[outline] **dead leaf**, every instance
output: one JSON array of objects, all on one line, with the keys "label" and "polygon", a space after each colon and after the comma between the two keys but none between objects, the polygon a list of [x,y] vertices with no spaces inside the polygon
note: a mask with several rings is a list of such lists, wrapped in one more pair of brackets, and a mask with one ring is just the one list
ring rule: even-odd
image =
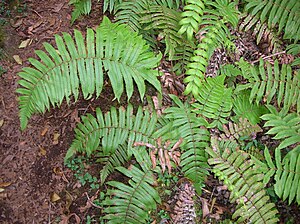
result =
[{"label": "dead leaf", "polygon": [[59,143],[58,139],[59,139],[60,134],[56,132],[55,134],[54,132],[53,139],[53,145],[57,145]]},{"label": "dead leaf", "polygon": [[4,119],[1,119],[0,122],[0,129],[2,127],[4,123]]},{"label": "dead leaf", "polygon": [[14,60],[19,64],[22,65],[22,60],[19,55],[13,55]]},{"label": "dead leaf", "polygon": [[69,214],[69,209],[73,201],[73,197],[72,196],[69,192],[65,190],[66,194],[66,202],[65,209]]},{"label": "dead leaf", "polygon": [[40,153],[42,156],[46,156],[47,152],[42,146],[40,146],[39,145]]},{"label": "dead leaf", "polygon": [[5,189],[4,188],[0,188],[0,193],[4,192]]},{"label": "dead leaf", "polygon": [[55,202],[61,199],[59,195],[54,192],[54,193],[51,194],[50,198],[51,202]]},{"label": "dead leaf", "polygon": [[0,187],[3,188],[7,187],[11,185],[11,182],[2,182],[4,183],[0,183]]},{"label": "dead leaf", "polygon": [[33,31],[34,33],[34,29],[38,28],[40,25],[44,23],[44,19],[41,19],[39,20],[34,24],[28,28],[28,33],[31,34],[32,34]]},{"label": "dead leaf", "polygon": [[202,215],[204,220],[206,216],[210,214],[209,207],[208,208],[208,203],[207,199],[203,198],[200,197],[200,200],[202,204]]},{"label": "dead leaf", "polygon": [[23,41],[22,41],[20,45],[19,44],[19,48],[25,48],[31,44],[32,43],[32,39],[27,39]]},{"label": "dead leaf", "polygon": [[16,28],[22,25],[23,21],[23,18],[20,18],[22,19],[18,19],[15,23],[13,18],[12,20],[11,18],[10,23],[13,28]]},{"label": "dead leaf", "polygon": [[41,135],[41,136],[45,136],[49,129],[49,126],[44,126],[46,127],[42,130]]},{"label": "dead leaf", "polygon": [[67,215],[62,215],[61,218],[62,220],[58,223],[61,224],[68,224],[69,219],[73,216],[75,217],[76,223],[77,224],[79,224],[81,221],[80,217],[76,214],[74,213]]},{"label": "dead leaf", "polygon": [[64,1],[63,3],[58,4],[57,3],[55,7],[53,7],[53,11],[57,13],[58,12],[59,12],[64,5]]}]

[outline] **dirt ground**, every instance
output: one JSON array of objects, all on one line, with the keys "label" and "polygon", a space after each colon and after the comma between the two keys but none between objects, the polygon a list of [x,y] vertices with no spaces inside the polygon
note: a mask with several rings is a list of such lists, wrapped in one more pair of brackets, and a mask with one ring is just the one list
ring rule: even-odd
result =
[{"label": "dirt ground", "polygon": [[[15,4],[11,9],[11,16],[7,17],[8,24],[5,31],[4,49],[7,55],[0,63],[8,71],[0,77],[0,189],[0,223],[14,224],[23,223],[65,223],[70,215],[70,223],[76,223],[79,217],[84,217],[88,209],[81,209],[82,215],[79,210],[79,206],[84,206],[90,196],[85,194],[83,189],[78,190],[76,181],[70,171],[63,164],[63,158],[73,138],[73,132],[78,116],[94,109],[86,102],[80,102],[75,105],[65,106],[57,110],[53,110],[42,115],[33,116],[26,130],[21,133],[19,125],[17,95],[15,91],[18,86],[18,79],[17,74],[23,66],[28,66],[27,58],[34,57],[34,49],[42,49],[42,42],[54,43],[54,34],[65,32],[72,33],[73,28],[84,30],[88,27],[97,26],[101,20],[101,5],[98,4],[92,15],[88,19],[77,22],[73,25],[70,24],[71,14],[71,8],[68,4],[69,0],[51,0],[45,1],[25,0]],[[111,104],[112,93],[107,93],[101,101],[102,108]],[[24,48],[18,48],[21,42],[30,39],[30,44]],[[13,59],[12,55],[18,55],[23,62],[19,64]],[[56,196],[61,198],[54,203]],[[9,7],[8,2],[5,2],[5,7]],[[78,217],[75,216],[74,211]]]},{"label": "dirt ground", "polygon": [[[43,48],[42,42],[54,43],[54,35],[64,32],[72,33],[73,28],[83,31],[88,27],[96,27],[101,21],[102,5],[97,3],[93,9],[91,15],[75,22],[72,26],[70,22],[72,9],[68,4],[69,0],[49,0],[45,1],[25,0],[19,1],[15,0],[5,1],[0,1],[5,3],[5,7],[11,7],[11,15],[7,17],[8,24],[6,25],[4,47],[6,57],[0,60],[0,65],[8,71],[0,77],[0,218],[0,224],[32,224],[57,223],[61,224],[74,223],[86,223],[87,214],[92,218],[99,215],[99,208],[89,203],[93,197],[97,197],[99,192],[90,190],[80,186],[72,171],[64,166],[63,160],[66,152],[69,147],[74,135],[73,131],[80,116],[88,112],[93,112],[95,106],[99,106],[104,112],[113,104],[113,93],[109,90],[99,99],[87,102],[80,100],[75,104],[68,105],[64,103],[60,109],[53,109],[42,115],[33,115],[26,130],[21,132],[19,123],[17,95],[15,91],[18,87],[18,78],[17,73],[21,71],[21,67],[29,66],[28,57],[35,57],[34,50]],[[295,220],[299,219],[299,208],[292,206],[288,207],[285,203],[278,203],[278,208],[281,208],[282,224],[286,218],[293,216]],[[207,184],[208,190],[215,188],[215,183],[211,176]],[[219,197],[225,207],[228,200],[228,195]],[[21,42],[29,40],[26,48],[19,48]],[[97,167],[89,166],[90,172],[97,171]],[[13,55],[17,55],[21,59],[13,60]],[[223,203],[225,198],[227,202]],[[10,6],[8,2],[12,2]]]}]

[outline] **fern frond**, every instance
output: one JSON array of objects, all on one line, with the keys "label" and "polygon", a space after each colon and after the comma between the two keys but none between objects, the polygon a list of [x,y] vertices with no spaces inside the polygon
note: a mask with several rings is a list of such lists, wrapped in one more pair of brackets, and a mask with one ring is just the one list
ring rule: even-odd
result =
[{"label": "fern frond", "polygon": [[269,109],[271,113],[261,116],[262,119],[266,121],[264,127],[273,127],[265,134],[274,135],[273,139],[283,140],[277,148],[282,149],[290,146],[294,144],[296,144],[296,145],[300,143],[300,115],[296,113],[289,113],[287,114],[283,109],[281,112],[277,112],[277,111],[274,106],[269,105],[268,108]]},{"label": "fern frond", "polygon": [[70,5],[74,5],[75,9],[72,12],[71,20],[71,24],[73,24],[77,18],[78,19],[81,15],[88,15],[90,12],[92,7],[92,3],[91,0],[70,0],[69,3]]},{"label": "fern frond", "polygon": [[238,205],[232,217],[235,218],[239,217],[237,222],[241,223],[245,221],[253,223],[277,223],[278,219],[275,215],[279,212],[275,209],[275,204],[269,202],[269,197],[264,189],[265,187],[262,181],[265,176],[255,166],[254,161],[250,157],[248,153],[238,150],[231,150],[227,148],[220,148],[217,139],[212,139],[212,148],[206,148],[207,153],[209,153],[212,158],[208,159],[209,164],[213,166],[212,170],[219,179],[222,180],[231,192],[230,199],[231,203],[236,202]]},{"label": "fern frond", "polygon": [[199,27],[200,24],[202,20],[201,16],[203,16],[204,12],[205,5],[205,0],[204,1],[200,0],[186,0],[186,4],[183,9],[183,11],[181,14],[182,19],[180,20],[179,25],[181,25],[181,29],[177,33],[181,35],[185,33],[187,34],[187,38],[188,40],[192,40],[194,38],[194,34],[198,31]]},{"label": "fern frond", "polygon": [[42,51],[36,51],[42,62],[34,59],[28,59],[34,68],[25,67],[19,74],[22,79],[18,83],[23,87],[16,90],[22,95],[19,97],[21,128],[24,129],[31,115],[37,112],[43,112],[51,106],[60,106],[64,98],[69,102],[72,94],[77,101],[79,94],[79,89],[81,89],[84,98],[88,100],[95,92],[98,97],[102,91],[105,73],[106,71],[110,81],[115,97],[119,100],[125,89],[129,101],[133,93],[134,83],[137,85],[141,99],[143,99],[146,87],[145,81],[149,82],[160,92],[160,82],[156,77],[159,72],[151,70],[158,65],[161,55],[156,56],[148,50],[148,46],[143,39],[125,25],[114,24],[110,22],[105,16],[101,24],[97,29],[95,34],[92,29],[87,29],[86,44],[82,35],[79,31],[75,30],[75,44],[72,37],[64,32],[63,37],[56,36],[57,51],[48,43],[44,44],[46,52]]},{"label": "fern frond", "polygon": [[208,143],[210,138],[208,130],[205,128],[209,125],[206,120],[200,117],[197,117],[195,113],[193,113],[191,108],[188,103],[182,103],[179,98],[174,95],[170,95],[176,106],[168,108],[164,111],[165,115],[166,113],[165,118],[169,118],[172,123],[171,131],[179,133],[177,139],[182,138],[185,142],[180,146],[183,152],[180,159],[181,160],[180,164],[185,176],[192,181],[197,192],[200,193],[203,184],[206,177],[208,173],[207,157],[204,149],[208,146]]},{"label": "fern frond", "polygon": [[239,30],[241,31],[245,31],[246,32],[252,29],[253,35],[257,36],[256,37],[256,44],[258,45],[262,42],[267,42],[269,46],[268,47],[268,51],[274,53],[278,52],[282,50],[282,41],[280,38],[279,34],[276,34],[274,30],[269,28],[265,22],[261,22],[258,14],[254,15],[245,13],[247,14],[243,15],[241,19],[242,21],[239,26]]},{"label": "fern frond", "polygon": [[262,105],[254,104],[249,102],[250,95],[250,91],[244,91],[240,92],[236,95],[234,95],[233,102],[233,110],[236,115],[236,117],[232,118],[232,120],[237,121],[240,117],[248,119],[252,124],[257,124],[261,121],[260,116],[261,116],[269,111]]},{"label": "fern frond", "polygon": [[102,156],[111,156],[119,146],[126,144],[128,158],[132,155],[131,150],[133,143],[137,141],[142,142],[148,142],[155,145],[155,139],[151,137],[154,131],[157,119],[154,113],[151,117],[149,112],[143,112],[140,107],[135,115],[133,115],[133,107],[129,104],[126,110],[121,106],[118,111],[113,106],[110,111],[105,114],[104,115],[98,107],[96,110],[96,118],[89,114],[82,117],[82,123],[78,124],[75,130],[76,135],[66,155],[65,160],[67,160],[73,156],[76,152],[86,153],[90,155],[100,148]]},{"label": "fern frond", "polygon": [[291,66],[299,66],[300,64],[300,57],[298,57],[296,56],[300,54],[300,44],[290,44],[292,45],[288,45],[287,48],[287,53],[290,54],[294,55],[295,56],[295,60],[292,62]]},{"label": "fern frond", "polygon": [[195,109],[196,113],[206,117],[213,120],[209,127],[217,127],[222,130],[222,124],[226,124],[228,121],[224,118],[226,118],[230,115],[232,106],[232,97],[231,99],[232,90],[229,88],[225,88],[224,82],[225,76],[221,75],[214,78],[207,78],[205,82],[200,85],[199,94],[195,99],[199,102],[192,105]]},{"label": "fern frond", "polygon": [[294,199],[300,206],[300,146],[296,147],[286,155],[281,162],[281,153],[279,148],[276,149],[275,153],[276,169],[277,167],[276,173],[274,178],[276,182],[274,186],[275,192],[278,196],[284,200],[288,199],[288,203],[291,204]]},{"label": "fern frond", "polygon": [[261,23],[268,23],[268,28],[272,29],[276,27],[278,34],[283,31],[285,40],[286,39],[294,40],[296,43],[300,38],[300,17],[299,13],[300,7],[300,2],[297,0],[288,0],[290,1],[282,0],[274,0],[262,1],[258,0],[254,1],[250,0],[245,0],[249,3],[245,7],[245,11],[250,12],[252,16],[258,15]]},{"label": "fern frond", "polygon": [[242,67],[242,71],[244,78],[249,79],[247,84],[237,86],[235,92],[237,93],[241,90],[251,88],[250,99],[249,97],[250,103],[254,101],[258,104],[262,100],[268,104],[276,97],[278,106],[282,108],[287,111],[291,109],[290,108],[295,106],[299,114],[300,110],[300,72],[298,71],[294,75],[290,65],[282,64],[281,69],[277,60],[276,60],[273,66],[268,62],[265,62],[261,59],[258,67],[249,64],[246,71]]},{"label": "fern frond", "polygon": [[115,171],[115,168],[124,165],[129,159],[127,149],[128,148],[123,145],[121,145],[114,151],[116,152],[109,154],[111,155],[106,156],[102,153],[98,153],[98,154],[100,157],[97,161],[98,163],[103,164],[103,167],[100,172],[100,178],[101,184],[104,184],[105,181],[108,176],[114,171]]},{"label": "fern frond", "polygon": [[120,3],[121,4],[124,1],[122,0],[104,0],[103,3],[103,14],[107,11],[109,11],[111,13],[114,11],[116,11],[116,9]]},{"label": "fern frond", "polygon": [[[231,25],[235,26],[238,20],[238,14],[236,9],[235,11],[235,4],[231,3],[226,0],[219,0],[215,2],[209,0],[206,4],[215,7],[214,9],[205,9],[205,15],[202,16],[202,20],[201,24],[202,28],[198,31],[201,35],[199,44],[194,52],[194,56],[190,58],[190,63],[186,65],[187,69],[186,74],[187,76],[184,80],[185,83],[188,83],[184,93],[187,94],[191,93],[195,96],[199,95],[198,94],[201,83],[204,79],[207,66],[210,58],[216,48],[222,45],[226,46],[229,48],[234,46],[230,39],[231,35],[229,30],[226,24],[230,22],[235,23]],[[224,12],[224,8],[233,12],[230,16]]]},{"label": "fern frond", "polygon": [[153,174],[151,170],[141,170],[134,166],[132,166],[127,169],[123,167],[116,168],[118,171],[130,179],[127,185],[123,183],[115,181],[111,181],[106,183],[114,189],[110,189],[106,192],[113,197],[111,198],[107,198],[102,202],[105,207],[104,210],[105,214],[104,219],[108,220],[108,223],[129,223],[136,224],[145,223],[145,222],[149,216],[149,212],[156,209],[156,204],[161,202],[158,192],[154,189],[155,181]]}]

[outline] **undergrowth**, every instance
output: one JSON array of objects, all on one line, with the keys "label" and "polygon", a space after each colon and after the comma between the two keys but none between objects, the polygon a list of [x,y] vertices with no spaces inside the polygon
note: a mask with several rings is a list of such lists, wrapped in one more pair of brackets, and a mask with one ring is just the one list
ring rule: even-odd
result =
[{"label": "undergrowth", "polygon": [[[99,189],[105,189],[105,194],[101,203],[101,222],[112,223],[140,223],[159,222],[165,219],[175,223],[200,223],[199,202],[196,198],[201,196],[209,174],[214,174],[231,193],[229,201],[236,206],[229,223],[277,223],[280,217],[276,206],[270,199],[270,191],[265,189],[273,186],[276,197],[291,204],[300,204],[300,103],[299,43],[300,35],[299,0],[255,1],[233,1],[225,0],[185,1],[165,0],[111,1],[103,0],[103,12],[108,11],[116,16],[113,23],[105,15],[97,30],[87,29],[86,36],[74,29],[74,37],[66,33],[55,36],[56,48],[44,42],[44,50],[35,51],[40,60],[30,58],[31,67],[24,67],[20,74],[19,99],[21,128],[25,129],[32,115],[77,100],[80,93],[87,100],[101,95],[108,81],[118,102],[123,94],[130,100],[135,90],[144,99],[149,85],[156,89],[158,98],[161,99],[166,83],[161,84],[159,78],[171,74],[175,77],[183,77],[184,89],[183,94],[174,91],[175,81],[167,84],[174,89],[168,97],[172,103],[161,111],[128,103],[126,107],[113,107],[105,114],[98,107],[94,114],[83,116],[74,131],[75,137],[65,157],[66,164],[72,164],[78,155],[97,158],[97,163],[103,165],[98,178],[80,174],[81,182],[100,183]],[[250,32],[258,44],[268,44],[268,50],[259,53],[256,59],[244,57],[247,53],[239,41],[238,32]],[[72,24],[82,14],[88,14],[93,8],[91,0],[70,1],[75,7],[72,17]],[[173,210],[165,211],[162,206],[173,196],[174,188],[179,191],[178,200],[184,196],[185,200],[174,202]],[[223,62],[216,62],[216,52],[223,52],[228,59]],[[208,71],[209,63],[219,63],[214,74]],[[124,178],[122,182],[111,178],[116,173]],[[205,213],[205,219],[213,216],[213,203],[209,213]]]}]

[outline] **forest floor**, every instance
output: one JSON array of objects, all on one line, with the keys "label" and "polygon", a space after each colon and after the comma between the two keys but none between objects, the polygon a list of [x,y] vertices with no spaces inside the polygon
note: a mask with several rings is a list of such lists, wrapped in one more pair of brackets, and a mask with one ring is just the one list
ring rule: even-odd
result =
[{"label": "forest floor", "polygon": [[[95,217],[99,216],[100,212],[98,206],[93,201],[100,196],[98,191],[82,185],[74,176],[74,172],[65,166],[63,160],[73,138],[73,131],[80,116],[93,111],[95,105],[99,106],[103,111],[107,111],[110,106],[114,104],[112,92],[105,92],[102,97],[88,102],[80,100],[75,104],[68,105],[64,104],[60,109],[53,109],[43,115],[36,115],[32,117],[28,126],[25,131],[20,131],[20,125],[18,115],[18,104],[16,90],[18,86],[18,74],[24,66],[29,66],[27,59],[31,57],[35,58],[34,49],[43,49],[43,42],[54,43],[54,35],[64,32],[72,33],[74,28],[84,32],[88,26],[92,28],[100,24],[102,8],[100,3],[93,9],[91,15],[70,25],[72,9],[68,4],[69,0],[50,0],[46,1],[25,0],[21,1],[9,1],[17,4],[9,6],[4,0],[0,2],[4,7],[1,12],[1,20],[5,17],[6,23],[0,36],[2,36],[2,46],[5,56],[0,59],[0,69],[6,69],[5,73],[0,76],[0,224],[63,223],[87,223]],[[228,199],[228,192],[222,192],[222,188],[217,188],[218,182],[211,177],[207,180],[207,189],[203,192],[211,199],[213,189],[218,189],[214,195],[217,199],[216,203],[221,211],[231,213],[233,208],[227,207]],[[280,210],[282,223],[286,223],[286,220],[300,220],[299,209],[295,206],[288,207],[285,203],[279,201],[277,205]],[[84,166],[93,175],[97,175],[97,166],[90,163]],[[10,15],[4,15],[10,8]]]}]

